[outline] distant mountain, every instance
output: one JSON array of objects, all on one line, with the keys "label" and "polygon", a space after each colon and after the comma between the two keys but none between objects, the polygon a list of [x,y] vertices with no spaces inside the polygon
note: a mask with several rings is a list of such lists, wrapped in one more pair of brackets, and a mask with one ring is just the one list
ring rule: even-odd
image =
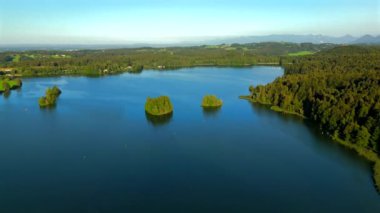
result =
[{"label": "distant mountain", "polygon": [[103,44],[39,44],[0,44],[0,52],[11,51],[41,50],[67,50],[90,49],[104,49],[127,48],[153,47],[157,48],[168,47],[182,47],[206,45],[235,44],[244,44],[268,42],[282,42],[295,43],[332,44],[380,44],[380,36],[376,36],[366,35],[359,38],[348,35],[337,37],[321,35],[315,35],[311,34],[307,35],[281,34],[277,35],[251,36],[222,37],[206,38],[189,38],[183,41],[163,43],[133,43],[107,44],[107,41]]},{"label": "distant mountain", "polygon": [[249,43],[272,42],[280,42],[303,43],[312,43],[316,44],[327,43],[342,44],[346,44],[351,43],[357,39],[351,35],[347,35],[340,37],[336,37],[320,35],[288,35],[278,35],[256,36],[249,36],[235,37],[223,39],[217,39],[206,41],[206,43],[220,44],[223,43],[228,44],[237,43],[242,44]]},{"label": "distant mountain", "polygon": [[364,36],[359,38],[352,42],[354,44],[380,44],[380,35],[376,36],[366,35]]}]

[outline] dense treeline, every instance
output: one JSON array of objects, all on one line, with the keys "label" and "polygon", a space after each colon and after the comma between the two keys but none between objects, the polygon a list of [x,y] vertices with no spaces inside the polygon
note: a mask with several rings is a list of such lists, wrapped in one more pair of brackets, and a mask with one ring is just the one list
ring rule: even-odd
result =
[{"label": "dense treeline", "polygon": [[342,73],[355,71],[360,72],[371,70],[380,70],[379,54],[380,48],[379,46],[343,46],[338,48],[335,48],[314,54],[314,55],[302,57],[289,57],[281,59],[281,65],[285,67],[286,74],[302,73],[311,72],[316,72],[320,71],[337,72]]},{"label": "dense treeline", "polygon": [[374,178],[375,184],[380,192],[380,75],[380,47],[343,46],[318,53],[312,56],[282,58],[281,63],[285,68],[285,75],[272,83],[265,86],[250,87],[251,94],[248,98],[255,102],[272,105],[273,110],[296,114],[309,118],[317,122],[324,133],[329,135],[338,142],[357,151],[361,155],[374,162]]},{"label": "dense treeline", "polygon": [[320,125],[323,131],[335,138],[352,144],[358,147],[378,153],[380,149],[380,47],[370,47],[349,46],[345,47],[339,47],[310,56],[305,57],[289,58],[283,60],[292,63],[285,63],[285,76],[277,79],[272,83],[265,86],[250,87],[251,94],[250,98],[254,101],[274,106],[278,109],[292,113],[296,113],[317,121]]},{"label": "dense treeline", "polygon": [[240,44],[189,47],[153,48],[118,49],[108,50],[89,50],[67,51],[37,51],[15,52],[8,52],[0,53],[0,67],[5,68],[10,68],[14,74],[19,74],[25,76],[54,75],[73,75],[77,74],[84,75],[94,75],[124,72],[139,72],[143,69],[170,69],[183,67],[202,66],[246,66],[258,64],[278,64],[281,56],[300,51],[306,51],[317,52],[324,49],[330,49],[332,45],[325,44],[321,45],[309,44],[275,43],[261,43],[259,44],[254,44],[238,45]]}]

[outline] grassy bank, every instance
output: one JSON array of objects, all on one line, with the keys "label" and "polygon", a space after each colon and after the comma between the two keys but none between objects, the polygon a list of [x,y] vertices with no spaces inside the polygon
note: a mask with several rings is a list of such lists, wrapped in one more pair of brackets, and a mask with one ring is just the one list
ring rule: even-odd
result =
[{"label": "grassy bank", "polygon": [[241,99],[247,100],[253,103],[256,103],[264,105],[270,106],[270,109],[273,111],[282,113],[286,114],[295,115],[303,118],[307,118],[301,114],[294,112],[286,110],[283,109],[277,106],[270,105],[272,104],[270,103],[257,101],[250,98],[250,96],[239,96],[240,100]]},{"label": "grassy bank", "polygon": [[305,118],[303,115],[298,113],[286,110],[283,109],[277,106],[271,106],[270,109],[274,111],[279,112],[286,114],[294,115],[299,116],[303,118]]}]

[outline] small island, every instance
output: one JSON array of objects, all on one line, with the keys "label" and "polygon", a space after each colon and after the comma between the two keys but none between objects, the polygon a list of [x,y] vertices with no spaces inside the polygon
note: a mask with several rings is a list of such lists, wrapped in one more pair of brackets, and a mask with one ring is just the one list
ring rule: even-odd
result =
[{"label": "small island", "polygon": [[220,99],[216,97],[218,96],[212,95],[207,95],[203,97],[202,104],[201,106],[205,108],[218,108],[222,106],[223,105],[223,101]]},{"label": "small island", "polygon": [[145,108],[146,113],[147,113],[150,115],[157,116],[161,116],[169,114],[173,112],[173,106],[168,96],[159,96],[161,97],[153,98],[148,97],[146,101]]},{"label": "small island", "polygon": [[10,91],[11,90],[21,88],[22,84],[22,83],[21,79],[15,79],[3,78],[5,79],[0,79],[0,93],[6,93]]},{"label": "small island", "polygon": [[60,95],[61,94],[61,90],[56,86],[47,89],[44,97],[41,97],[39,100],[39,106],[42,108],[55,106],[56,104],[57,99]]}]

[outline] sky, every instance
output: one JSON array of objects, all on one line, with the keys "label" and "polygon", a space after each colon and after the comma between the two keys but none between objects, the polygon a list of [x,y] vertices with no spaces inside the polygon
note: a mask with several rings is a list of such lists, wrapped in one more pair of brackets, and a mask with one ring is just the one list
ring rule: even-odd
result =
[{"label": "sky", "polygon": [[320,34],[334,36],[350,35],[359,36],[366,34],[380,35],[380,0],[228,0],[112,0],[0,0],[0,44],[90,44],[137,43],[141,42],[160,43],[191,41],[223,37],[257,35],[282,34]]}]

